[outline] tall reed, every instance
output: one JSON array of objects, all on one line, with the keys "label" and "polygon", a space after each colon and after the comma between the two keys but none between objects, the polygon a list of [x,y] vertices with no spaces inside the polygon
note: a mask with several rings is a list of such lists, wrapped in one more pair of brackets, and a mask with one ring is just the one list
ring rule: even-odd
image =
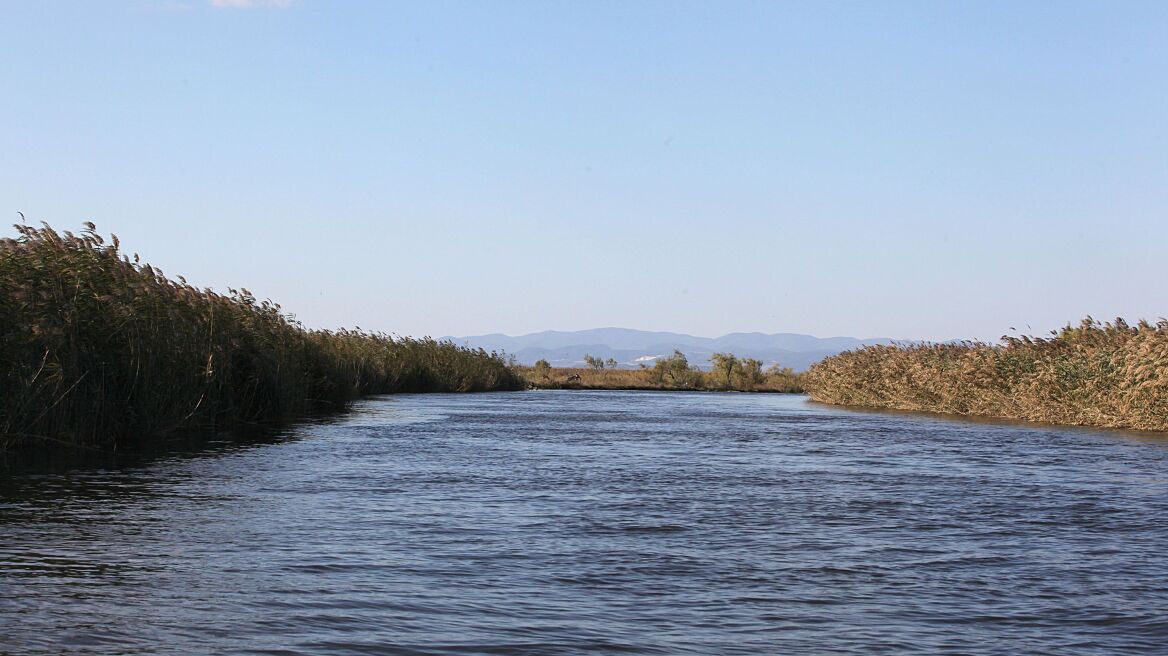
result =
[{"label": "tall reed", "polygon": [[496,354],[429,339],[398,338],[372,332],[307,330],[281,312],[280,306],[241,289],[224,295],[164,276],[163,271],[121,253],[116,235],[108,244],[89,222],[81,235],[17,225],[18,237],[0,239],[0,449],[35,439],[106,447],[155,437],[180,428],[284,421],[307,413],[340,409],[361,395],[410,391],[472,391],[522,388],[523,380]]},{"label": "tall reed", "polygon": [[1130,325],[1121,318],[1106,324],[1087,318],[1077,326],[1069,326],[1047,338],[1003,337],[1000,345],[977,343],[872,346],[826,358],[808,371],[804,383],[812,398],[827,403],[984,416],[1077,425],[1168,431],[1168,321]]}]

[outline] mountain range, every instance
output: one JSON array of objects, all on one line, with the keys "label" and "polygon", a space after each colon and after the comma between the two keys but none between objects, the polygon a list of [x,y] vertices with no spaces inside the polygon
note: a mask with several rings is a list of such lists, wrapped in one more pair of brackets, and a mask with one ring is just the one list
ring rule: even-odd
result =
[{"label": "mountain range", "polygon": [[681,333],[645,331],[621,328],[600,328],[580,331],[546,331],[519,336],[496,334],[446,338],[458,344],[490,351],[500,351],[515,357],[520,364],[530,365],[543,358],[555,367],[583,367],[585,355],[617,361],[620,367],[652,366],[655,359],[672,354],[675,349],[684,353],[691,364],[705,368],[709,366],[709,357],[715,352],[730,352],[737,356],[760,359],[766,368],[776,363],[800,371],[827,356],[868,345],[894,343],[888,338],[819,337],[792,333],[732,333],[715,338],[701,337]]}]

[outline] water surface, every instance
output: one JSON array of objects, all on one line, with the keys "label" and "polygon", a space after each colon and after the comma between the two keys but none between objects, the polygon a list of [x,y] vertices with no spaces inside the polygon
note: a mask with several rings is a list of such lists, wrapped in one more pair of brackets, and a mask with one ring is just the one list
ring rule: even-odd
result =
[{"label": "water surface", "polygon": [[505,654],[723,654],[842,653],[1087,654],[1168,653],[1168,440],[1088,430],[954,421],[924,416],[839,410],[782,395],[545,391],[509,394],[400,396],[369,400],[341,419],[294,428],[275,442],[221,445],[142,462],[56,471],[6,471],[0,486],[0,653]]}]

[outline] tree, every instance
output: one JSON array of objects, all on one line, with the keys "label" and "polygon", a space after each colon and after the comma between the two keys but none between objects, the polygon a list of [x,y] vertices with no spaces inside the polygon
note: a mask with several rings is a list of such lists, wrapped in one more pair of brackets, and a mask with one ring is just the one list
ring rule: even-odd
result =
[{"label": "tree", "polygon": [[735,369],[739,363],[738,359],[731,353],[714,353],[709,360],[712,366],[713,371],[725,379],[725,387],[728,388],[732,387],[732,377]]},{"label": "tree", "polygon": [[551,367],[549,362],[545,359],[540,359],[534,364],[533,369],[534,373],[539,377],[545,380],[549,379]]},{"label": "tree", "polygon": [[690,387],[693,382],[695,372],[690,368],[686,355],[676,349],[671,356],[659,358],[655,361],[653,376],[654,381],[660,384],[668,382],[675,387]]},{"label": "tree", "polygon": [[753,389],[764,382],[765,377],[762,371],[762,361],[752,358],[746,358],[739,360],[737,372],[739,381],[739,387],[744,390],[749,391]]},{"label": "tree", "polygon": [[783,367],[780,363],[776,363],[768,368],[766,373],[769,384],[774,388],[784,391],[802,391],[801,376],[789,367]]},{"label": "tree", "polygon": [[587,365],[593,369],[599,370],[604,369],[605,364],[603,360],[599,358],[595,357],[590,354],[586,354],[584,357],[584,360]]},{"label": "tree", "polygon": [[783,367],[780,363],[776,362],[768,368],[766,374],[770,376],[794,377],[796,375],[793,369],[789,367]]},{"label": "tree", "polygon": [[616,360],[612,358],[608,358],[605,362],[606,367],[610,369],[616,369],[618,365]]}]

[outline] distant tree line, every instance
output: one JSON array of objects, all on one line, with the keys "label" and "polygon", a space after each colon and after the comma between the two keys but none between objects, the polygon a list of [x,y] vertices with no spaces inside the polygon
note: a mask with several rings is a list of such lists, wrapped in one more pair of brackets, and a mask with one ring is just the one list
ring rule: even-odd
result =
[{"label": "distant tree line", "polygon": [[616,369],[618,366],[618,362],[612,358],[605,360],[586,354],[584,360],[588,367],[597,370],[602,370],[606,368],[611,369]]},{"label": "distant tree line", "polygon": [[707,372],[690,365],[685,355],[676,349],[672,355],[657,359],[651,371],[651,379],[659,383],[681,388],[736,390],[751,391],[767,383],[769,379],[785,379],[793,383],[798,376],[792,369],[776,363],[764,371],[762,362],[754,358],[740,358],[729,352],[714,353],[709,359],[711,370]]},{"label": "distant tree line", "polygon": [[710,358],[711,369],[706,371],[690,364],[684,353],[676,349],[671,355],[657,358],[651,368],[642,364],[636,369],[617,369],[618,363],[612,358],[605,360],[588,354],[584,356],[585,369],[553,369],[548,361],[542,359],[523,371],[530,384],[536,387],[562,387],[612,389],[650,389],[772,391],[795,392],[802,391],[801,375],[789,368],[776,364],[764,370],[762,361],[752,358],[740,358],[731,353],[715,353]]}]

